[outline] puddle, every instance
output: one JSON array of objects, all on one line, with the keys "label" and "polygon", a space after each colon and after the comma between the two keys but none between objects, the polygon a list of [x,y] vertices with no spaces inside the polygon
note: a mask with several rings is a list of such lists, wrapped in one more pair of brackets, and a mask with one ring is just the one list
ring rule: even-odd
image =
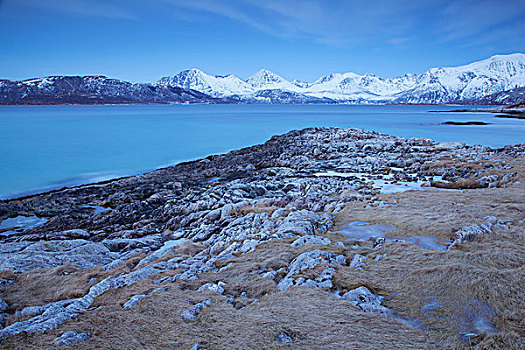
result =
[{"label": "puddle", "polygon": [[424,331],[428,331],[428,328],[424,325],[423,325],[421,321],[416,318],[400,314],[398,314],[394,311],[392,311],[391,316],[395,319],[400,321],[406,325],[412,328],[419,329]]},{"label": "puddle", "polygon": [[363,241],[367,240],[371,237],[379,237],[384,236],[388,233],[394,232],[397,228],[393,225],[386,225],[372,224],[368,222],[362,221],[355,221],[344,224],[339,231],[336,231],[336,233],[340,233],[353,239]]},{"label": "puddle", "polygon": [[342,225],[340,230],[334,232],[339,233],[359,241],[365,241],[372,237],[376,238],[385,237],[387,242],[393,242],[404,241],[425,249],[442,251],[446,251],[448,246],[448,242],[433,236],[423,235],[407,237],[388,237],[392,233],[396,231],[396,227],[393,225],[386,225],[374,224],[364,221],[356,221],[352,222],[349,222]]},{"label": "puddle", "polygon": [[0,223],[0,230],[2,230],[1,235],[9,235],[24,231],[28,229],[34,228],[45,224],[48,220],[44,218],[39,218],[34,215],[29,217],[23,216],[18,216],[13,218],[9,218],[4,220]]},{"label": "puddle", "polygon": [[89,205],[84,207],[87,208],[94,209],[94,215],[97,215],[103,212],[108,211],[112,211],[113,209],[100,206],[96,205]]},{"label": "puddle", "polygon": [[222,179],[221,177],[213,177],[215,178],[210,178],[212,179],[208,180],[208,183],[211,183],[216,182]]},{"label": "puddle", "polygon": [[440,239],[436,237],[425,235],[418,236],[414,236],[406,238],[404,240],[417,246],[426,249],[445,251],[447,250],[447,242]]},{"label": "puddle", "polygon": [[421,309],[424,313],[428,313],[441,308],[441,304],[436,300],[435,299],[431,299],[428,303],[424,305]]},{"label": "puddle", "polygon": [[494,315],[494,314],[488,305],[476,299],[475,299],[465,307],[465,313],[460,319],[460,327],[459,331],[462,338],[467,341],[470,341],[471,336],[485,333],[488,335],[494,334],[498,332],[498,330],[490,320]]}]

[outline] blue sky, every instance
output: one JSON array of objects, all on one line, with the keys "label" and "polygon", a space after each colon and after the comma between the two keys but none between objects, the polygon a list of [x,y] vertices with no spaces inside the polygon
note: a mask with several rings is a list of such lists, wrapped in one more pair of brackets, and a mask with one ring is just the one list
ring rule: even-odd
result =
[{"label": "blue sky", "polygon": [[49,75],[71,75],[100,74],[127,80],[148,82],[194,67],[213,74],[235,74],[244,79],[262,67],[273,71],[290,80],[296,79],[310,81],[334,72],[372,73],[387,77],[422,72],[431,67],[461,65],[495,55],[525,51],[525,0],[446,0],[440,1],[358,0],[354,1],[262,0],[0,0],[0,78],[16,80]]}]

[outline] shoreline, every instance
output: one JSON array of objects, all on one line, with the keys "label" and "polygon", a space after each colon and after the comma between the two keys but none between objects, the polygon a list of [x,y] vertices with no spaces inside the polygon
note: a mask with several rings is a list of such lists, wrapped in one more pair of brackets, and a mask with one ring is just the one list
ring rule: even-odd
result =
[{"label": "shoreline", "polygon": [[[231,341],[231,348],[265,348],[275,346],[277,337],[289,339],[297,346],[327,348],[335,342],[346,348],[388,342],[404,348],[465,347],[478,344],[517,347],[523,340],[505,315],[518,309],[523,296],[519,266],[525,262],[518,233],[525,226],[523,194],[525,190],[525,144],[495,148],[451,142],[438,143],[424,138],[407,139],[359,129],[309,128],[271,137],[266,143],[167,167],[142,174],[23,197],[0,201],[0,219],[25,217],[46,218],[35,226],[4,231],[0,236],[0,285],[6,305],[5,328],[0,328],[0,342],[7,347],[17,344],[29,349],[43,345],[50,346],[64,331],[90,332],[80,345],[86,348],[107,347],[106,330],[125,340],[124,333],[142,334],[141,325],[153,325],[154,343],[143,337],[140,347],[163,347],[169,343],[186,348],[198,342],[213,349]],[[467,277],[473,271],[482,279],[474,281]],[[316,314],[303,313],[315,304]],[[494,278],[500,270],[506,279]],[[336,336],[354,334],[359,338]],[[500,292],[507,297],[502,305]],[[447,317],[436,317],[432,310]],[[72,288],[57,288],[64,283]]]}]

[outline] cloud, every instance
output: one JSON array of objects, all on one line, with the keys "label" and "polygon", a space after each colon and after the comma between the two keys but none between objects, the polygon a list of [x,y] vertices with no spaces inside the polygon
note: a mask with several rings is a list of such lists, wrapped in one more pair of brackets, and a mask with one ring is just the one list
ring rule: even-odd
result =
[{"label": "cloud", "polygon": [[409,2],[402,0],[362,0],[346,1],[326,0],[322,1],[306,0],[232,0],[228,1],[198,0],[156,0],[165,4],[169,4],[181,11],[219,16],[244,23],[272,35],[287,38],[308,39],[320,43],[331,45],[348,44],[387,43],[395,45],[418,39],[427,40],[443,43],[470,38],[490,32],[493,37],[495,32],[506,31],[504,27],[508,22],[525,17],[525,3],[521,0],[444,0],[440,1],[430,0],[422,0]]},{"label": "cloud", "polygon": [[70,14],[108,18],[116,18],[133,20],[137,18],[125,3],[120,1],[110,0],[105,1],[103,0],[16,0],[10,3],[12,4],[16,4],[16,6],[38,8]]},{"label": "cloud", "polygon": [[516,36],[525,36],[525,0],[420,0],[416,1],[394,0],[177,0],[7,0],[7,3],[19,6],[34,7],[71,14],[106,18],[141,19],[152,16],[157,20],[167,20],[165,15],[169,14],[177,21],[202,22],[214,21],[220,18],[242,23],[275,37],[298,40],[306,40],[330,46],[376,46],[386,44],[396,46],[419,42],[445,44],[460,41],[462,45],[492,40],[503,37],[512,29]]}]

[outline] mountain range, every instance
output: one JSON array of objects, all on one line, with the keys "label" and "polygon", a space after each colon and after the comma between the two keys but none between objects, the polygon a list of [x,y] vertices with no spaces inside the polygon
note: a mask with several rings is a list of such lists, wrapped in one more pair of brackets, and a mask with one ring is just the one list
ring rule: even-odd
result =
[{"label": "mountain range", "polygon": [[198,69],[190,69],[171,76],[164,77],[154,83],[131,83],[99,76],[77,77],[58,76],[20,81],[0,81],[0,104],[11,104],[110,103],[334,103],[367,104],[491,104],[517,103],[523,99],[525,88],[525,54],[517,53],[508,55],[497,55],[484,60],[456,67],[432,68],[422,74],[409,74],[393,78],[383,78],[373,74],[335,73],[320,78],[313,82],[289,81],[266,69],[262,69],[245,80],[233,75],[222,76],[208,74]]}]

